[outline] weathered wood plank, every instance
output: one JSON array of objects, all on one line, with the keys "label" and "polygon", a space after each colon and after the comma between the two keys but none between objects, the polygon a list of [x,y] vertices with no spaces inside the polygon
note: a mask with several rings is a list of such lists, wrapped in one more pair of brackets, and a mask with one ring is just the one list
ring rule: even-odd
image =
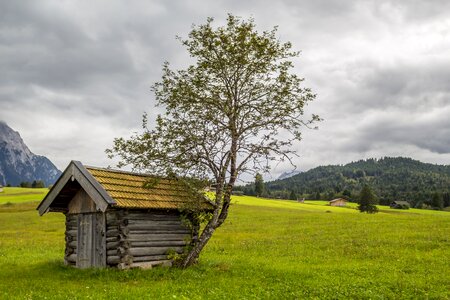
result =
[{"label": "weathered wood plank", "polygon": [[74,214],[93,212],[96,212],[96,206],[94,202],[89,196],[86,191],[82,188],[75,195],[69,203],[68,205],[69,213]]},{"label": "weathered wood plank", "polygon": [[107,264],[110,265],[117,265],[120,261],[120,257],[118,256],[107,256]]},{"label": "weathered wood plank", "polygon": [[130,242],[130,246],[131,248],[140,247],[158,247],[162,246],[167,247],[181,246],[185,246],[188,242],[181,240],[170,240],[168,241],[136,241]]},{"label": "weathered wood plank", "polygon": [[108,230],[106,233],[106,237],[117,237],[119,235],[119,231],[117,230]]},{"label": "weathered wood plank", "polygon": [[181,226],[180,224],[168,225],[156,224],[158,223],[154,224],[130,224],[126,227],[131,231],[137,230],[156,231],[168,230],[171,231],[171,230],[178,231],[188,231],[187,227]]},{"label": "weathered wood plank", "polygon": [[149,235],[147,236],[154,235],[162,235],[179,234],[190,235],[190,231],[184,230],[156,230],[152,231],[144,230],[134,230],[129,232],[128,236],[141,235]]},{"label": "weathered wood plank", "polygon": [[77,259],[77,255],[76,254],[72,254],[68,256],[67,255],[66,260],[71,263],[76,263]]},{"label": "weathered wood plank", "polygon": [[117,249],[118,248],[114,249],[107,250],[106,254],[108,255],[106,256],[118,256],[118,254],[119,254]]},{"label": "weathered wood plank", "polygon": [[125,218],[129,220],[133,219],[154,220],[175,220],[180,218],[179,214],[174,214],[169,212],[165,213],[145,212],[129,212],[124,214],[123,218]]},{"label": "weathered wood plank", "polygon": [[131,226],[138,226],[142,225],[147,226],[180,226],[185,227],[185,225],[179,220],[134,220],[130,219],[129,221],[128,219],[128,225]]},{"label": "weathered wood plank", "polygon": [[128,250],[131,256],[142,256],[159,255],[168,254],[169,251],[174,251],[178,253],[182,253],[184,248],[182,247],[141,247],[137,248],[129,248]]},{"label": "weathered wood plank", "polygon": [[95,225],[94,232],[93,266],[98,267],[102,267],[106,266],[106,259],[107,255],[106,251],[106,236],[105,231],[106,225],[105,214],[101,212],[93,215],[95,222],[94,227]]},{"label": "weathered wood plank", "polygon": [[115,249],[121,244],[117,241],[112,241],[114,242],[106,242],[106,249],[109,250]]},{"label": "weathered wood plank", "polygon": [[77,249],[78,249],[76,265],[79,268],[86,268],[91,267],[92,262],[93,244],[92,246],[93,235],[92,237],[93,231],[93,221],[92,214],[78,214],[78,224]]},{"label": "weathered wood plank", "polygon": [[67,230],[65,233],[66,237],[67,236],[77,237],[77,229],[73,229],[71,230]]},{"label": "weathered wood plank", "polygon": [[184,233],[182,234],[170,233],[166,234],[136,234],[130,233],[130,235],[124,239],[124,240],[132,242],[137,241],[165,241],[176,240],[174,241],[188,239],[189,235]]},{"label": "weathered wood plank", "polygon": [[134,256],[133,258],[133,262],[139,262],[152,261],[165,260],[167,259],[167,255],[153,255],[151,256]]}]

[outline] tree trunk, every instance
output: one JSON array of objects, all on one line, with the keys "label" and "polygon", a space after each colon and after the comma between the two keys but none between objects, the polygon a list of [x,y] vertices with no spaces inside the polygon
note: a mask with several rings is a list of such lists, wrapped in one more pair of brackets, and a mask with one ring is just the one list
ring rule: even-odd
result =
[{"label": "tree trunk", "polygon": [[200,236],[198,240],[182,262],[181,267],[184,268],[188,267],[196,263],[200,253],[212,236],[215,230],[214,226],[210,223],[208,223],[208,224]]}]

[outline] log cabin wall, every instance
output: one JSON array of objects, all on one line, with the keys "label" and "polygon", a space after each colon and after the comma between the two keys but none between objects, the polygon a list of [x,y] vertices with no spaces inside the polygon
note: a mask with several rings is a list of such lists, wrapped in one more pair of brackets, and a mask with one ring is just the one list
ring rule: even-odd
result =
[{"label": "log cabin wall", "polygon": [[65,237],[65,253],[64,260],[66,265],[70,265],[75,266],[77,259],[77,214],[66,214],[66,219],[65,226],[66,224]]},{"label": "log cabin wall", "polygon": [[185,246],[191,241],[191,232],[182,221],[180,215],[177,211],[164,211],[130,210],[125,209],[121,210],[110,210],[106,212],[106,241],[107,257],[106,261],[108,266],[115,266],[122,268],[144,267],[159,264],[170,263],[168,255],[171,251],[179,253],[183,253]]}]

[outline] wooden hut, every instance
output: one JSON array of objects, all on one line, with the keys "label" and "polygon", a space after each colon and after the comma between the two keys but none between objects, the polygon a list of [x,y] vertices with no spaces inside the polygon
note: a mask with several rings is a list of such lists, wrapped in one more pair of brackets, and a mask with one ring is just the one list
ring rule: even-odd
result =
[{"label": "wooden hut", "polygon": [[397,209],[409,209],[410,207],[410,206],[409,202],[405,201],[394,201],[390,204],[390,208]]},{"label": "wooden hut", "polygon": [[336,198],[338,199],[334,199],[330,201],[329,200],[329,205],[331,206],[335,206],[342,207],[346,206],[346,205],[348,201],[346,199],[342,198]]},{"label": "wooden hut", "polygon": [[4,186],[0,185],[0,192],[3,192],[3,187]]},{"label": "wooden hut", "polygon": [[[80,162],[72,161],[37,208],[40,215],[50,212],[60,212],[65,214],[65,263],[80,268],[109,266],[122,268],[143,267],[151,267],[158,264],[171,265],[170,254],[182,253],[193,239],[193,233],[182,219],[180,211],[192,204],[193,193],[189,191],[183,182],[173,179],[156,178],[148,175],[84,166]],[[205,197],[194,199],[203,210],[211,209],[212,205]]]}]

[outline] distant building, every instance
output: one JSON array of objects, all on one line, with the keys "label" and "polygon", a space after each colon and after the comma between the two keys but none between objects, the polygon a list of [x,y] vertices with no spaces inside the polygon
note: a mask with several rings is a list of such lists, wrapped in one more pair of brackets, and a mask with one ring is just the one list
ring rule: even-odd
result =
[{"label": "distant building", "polygon": [[342,207],[346,206],[346,205],[348,201],[346,199],[342,198],[336,198],[338,199],[334,199],[330,201],[329,200],[329,205],[331,206],[335,206]]},{"label": "distant building", "polygon": [[3,187],[4,186],[0,185],[0,192],[3,192]]},{"label": "distant building", "polygon": [[397,209],[409,209],[410,207],[410,206],[409,202],[405,201],[394,201],[390,204],[390,208]]}]

